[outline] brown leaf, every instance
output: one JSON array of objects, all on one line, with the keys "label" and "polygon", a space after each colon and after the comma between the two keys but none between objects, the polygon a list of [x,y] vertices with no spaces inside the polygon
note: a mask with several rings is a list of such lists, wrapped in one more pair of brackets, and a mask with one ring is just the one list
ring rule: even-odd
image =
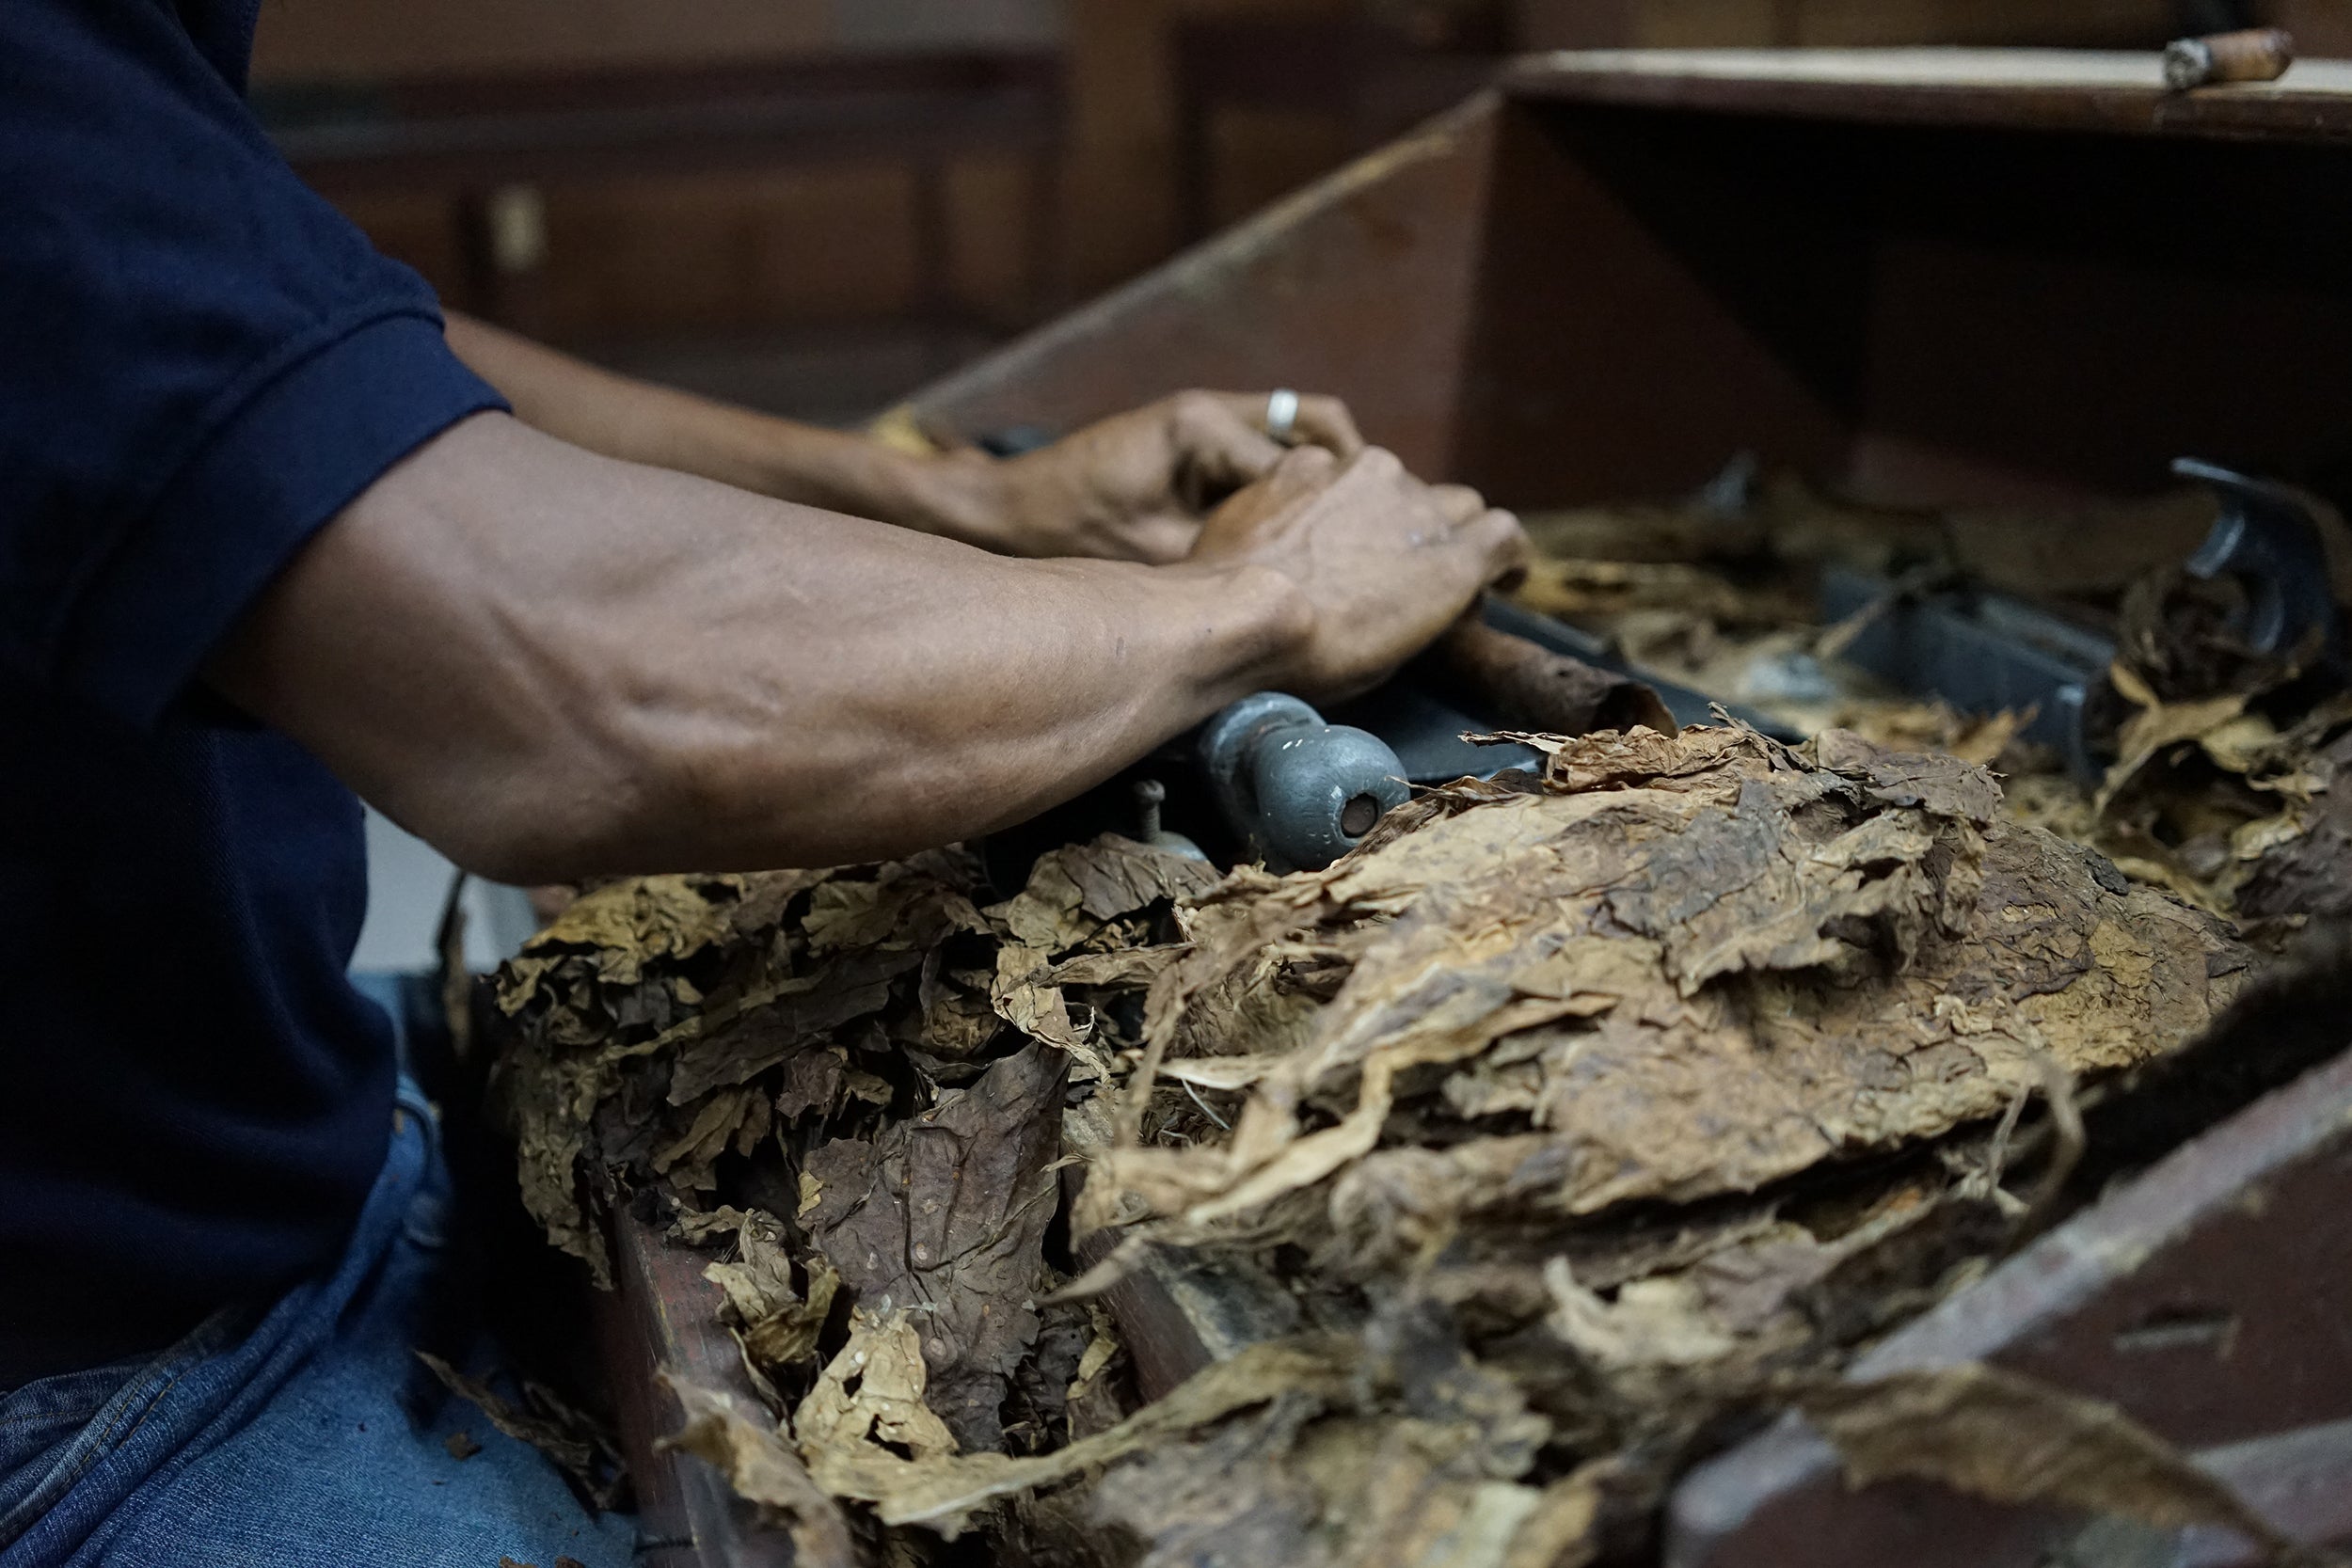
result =
[{"label": "brown leaf", "polygon": [[1936,816],[1973,822],[1981,827],[1991,825],[1998,817],[2002,796],[1997,782],[1980,767],[1948,755],[1898,752],[1873,744],[1849,730],[1832,729],[1820,733],[1810,744],[1819,767],[1865,783],[1874,798],[1891,805],[1921,808]]},{"label": "brown leaf", "polygon": [[[1259,1343],[1209,1367],[1113,1428],[1045,1455],[1017,1459],[991,1452],[910,1459],[877,1441],[855,1442],[861,1429],[879,1436],[883,1429],[851,1402],[847,1441],[831,1412],[844,1407],[837,1396],[808,1422],[808,1401],[795,1418],[795,1428],[817,1478],[834,1494],[872,1503],[884,1525],[920,1524],[951,1538],[967,1528],[972,1513],[995,1499],[1045,1489],[1290,1393],[1322,1404],[1345,1399],[1357,1364],[1357,1349],[1345,1339],[1315,1338]],[[904,1393],[910,1380],[919,1393],[920,1358],[907,1343],[914,1332],[900,1322],[877,1326],[874,1332],[901,1345],[894,1354],[870,1354],[862,1367],[882,1367],[894,1389],[895,1409],[918,1425],[929,1412]],[[919,1433],[882,1439],[922,1451]],[[827,1378],[843,1364],[837,1355]]]},{"label": "brown leaf", "polygon": [[[2232,990],[2236,947],[2214,923],[2113,877],[2101,862],[2034,831],[1978,826],[1992,787],[1980,773],[1833,741],[1834,771],[1744,731],[1552,740],[1548,794],[1485,798],[1311,876],[1228,883],[1194,911],[1199,944],[1154,991],[1152,1038],[1182,1038],[1187,1016],[1232,985],[1253,997],[1298,994],[1289,976],[1337,953],[1353,967],[1270,1069],[1247,1065],[1257,1085],[1229,1139],[1193,1151],[1121,1143],[1088,1185],[1088,1215],[1102,1219],[1123,1190],[1198,1233],[1326,1181],[1350,1243],[1381,1249],[1408,1228],[1435,1248],[1462,1216],[1502,1210],[1585,1214],[1638,1197],[1681,1201],[1759,1187],[1841,1153],[1899,1147],[1998,1113],[2053,1060],[2077,1074],[2125,1068],[2196,1032]],[[1415,1119],[1500,1107],[1533,1125],[1413,1148]],[[1239,1044],[1221,1021],[1208,1037]]]},{"label": "brown leaf", "polygon": [[2222,1527],[2283,1559],[2301,1553],[2228,1487],[2115,1407],[1995,1367],[1968,1365],[1899,1373],[1862,1383],[1825,1383],[1806,1392],[1800,1402],[1807,1417],[1836,1445],[1856,1487],[1897,1476],[1930,1480],[1997,1503],[2047,1502],[2166,1528]]},{"label": "brown leaf", "polygon": [[722,1289],[719,1319],[737,1333],[747,1357],[762,1373],[771,1375],[813,1358],[840,1280],[822,1258],[810,1259],[805,1269],[808,1284],[805,1300],[794,1286],[792,1259],[786,1246],[782,1227],[773,1217],[756,1211],[738,1216],[736,1255],[731,1260],[710,1263],[703,1276]]},{"label": "brown leaf", "polygon": [[1056,1207],[1057,1184],[1048,1167],[1060,1151],[1059,1115],[1069,1063],[1063,1054],[1034,1043],[992,1067],[970,1089],[945,1093],[932,1109],[889,1129],[870,1146],[837,1142],[813,1153],[806,1167],[823,1187],[818,1204],[805,1217],[814,1240],[868,1314],[917,1312],[930,1402],[966,1450],[1000,1448],[998,1415],[1008,1378],[1037,1334],[1036,1294],[1043,1267],[1042,1237]]},{"label": "brown leaf", "polygon": [[987,912],[1004,924],[1017,942],[1050,953],[1060,953],[1083,943],[1110,920],[1148,908],[1152,904],[1204,892],[1220,879],[1215,866],[1116,835],[1106,833],[1089,844],[1051,851],[1038,861],[1022,894]]},{"label": "brown leaf", "polygon": [[2315,808],[2298,816],[2294,833],[2264,845],[2235,899],[2238,913],[2250,918],[2292,914],[2335,917],[2352,913],[2352,734],[2339,738],[2309,761],[2324,790]]},{"label": "brown leaf", "polygon": [[613,1441],[581,1412],[572,1408],[537,1385],[524,1384],[525,1405],[508,1401],[483,1381],[465,1375],[441,1357],[421,1350],[413,1353],[450,1391],[476,1405],[499,1432],[541,1450],[602,1507],[608,1506],[621,1485],[621,1462]]},{"label": "brown leaf", "polygon": [[[527,956],[541,956],[565,949],[595,953],[598,978],[606,984],[628,987],[641,978],[648,963],[687,958],[728,936],[734,903],[743,885],[740,878],[661,876],[628,879],[601,887],[580,897],[525,946]],[[499,1006],[511,1015],[532,1001],[541,968],[523,968],[498,989]]]}]

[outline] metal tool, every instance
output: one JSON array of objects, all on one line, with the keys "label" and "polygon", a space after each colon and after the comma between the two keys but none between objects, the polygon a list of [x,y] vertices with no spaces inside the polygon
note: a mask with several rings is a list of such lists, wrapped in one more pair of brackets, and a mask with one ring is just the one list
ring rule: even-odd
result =
[{"label": "metal tool", "polygon": [[1208,863],[1210,858],[1194,840],[1187,836],[1166,829],[1162,818],[1168,794],[1164,783],[1156,778],[1147,777],[1136,780],[1131,787],[1136,809],[1136,841],[1190,860]]},{"label": "metal tool", "polygon": [[2203,483],[2214,490],[2224,509],[2201,546],[2186,563],[2186,572],[2203,581],[2232,576],[2243,585],[2249,602],[2233,628],[2253,653],[2288,656],[2312,645],[2322,664],[2342,665],[2342,645],[2325,547],[2316,523],[2303,501],[2292,491],[2196,459],[2181,458],[2171,464],[2174,474]]},{"label": "metal tool", "polygon": [[[2077,779],[2096,781],[2105,765],[2085,727],[2086,704],[2116,656],[2113,641],[2026,600],[1996,593],[1964,590],[1904,594],[1883,578],[1833,564],[1821,574],[1820,600],[1823,618],[1838,622],[1883,603],[1885,608],[1847,644],[1841,657],[1903,690],[1938,696],[1963,712],[2036,709],[2024,737],[2058,749]],[[2311,645],[2321,663],[2343,669],[2343,649],[2324,545],[2315,519],[2294,491],[2198,460],[2182,457],[2171,464],[2173,473],[2212,486],[2223,511],[2185,569],[2199,579],[2235,577],[2246,590],[2247,607],[2234,629],[2253,653],[2280,656]]]},{"label": "metal tool", "polygon": [[1820,595],[1822,617],[1835,624],[1883,604],[1885,608],[1857,632],[1842,651],[1843,659],[1902,690],[1939,697],[1962,711],[1979,714],[2034,709],[2034,717],[2021,733],[2026,739],[2057,749],[2076,779],[2094,782],[2105,771],[2084,725],[2087,700],[2115,657],[2113,641],[2024,600],[1994,593],[1963,591],[1889,598],[1896,585],[1876,575],[1832,564],[1821,571]]},{"label": "metal tool", "polygon": [[1390,811],[1410,797],[1404,767],[1391,747],[1365,730],[1330,723],[1299,698],[1267,691],[1235,702],[1203,726],[1198,740],[1199,760],[1222,816],[1248,850],[1277,870],[1319,870],[1354,847]]}]

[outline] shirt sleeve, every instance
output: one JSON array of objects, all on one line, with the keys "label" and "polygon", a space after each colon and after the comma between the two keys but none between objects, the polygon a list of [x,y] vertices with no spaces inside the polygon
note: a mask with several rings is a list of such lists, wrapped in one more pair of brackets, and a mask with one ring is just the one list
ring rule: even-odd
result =
[{"label": "shirt sleeve", "polygon": [[505,404],[447,350],[433,293],[416,274],[385,258],[285,166],[229,82],[192,41],[167,0],[8,0],[0,9],[0,357],[10,370],[0,380],[0,660],[36,683],[143,726],[153,723],[186,688],[223,632],[307,538],[399,459],[460,418]]}]

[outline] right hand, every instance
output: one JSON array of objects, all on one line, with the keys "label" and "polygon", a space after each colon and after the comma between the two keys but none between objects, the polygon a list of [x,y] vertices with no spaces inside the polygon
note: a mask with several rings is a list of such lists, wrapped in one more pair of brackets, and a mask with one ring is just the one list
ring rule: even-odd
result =
[{"label": "right hand", "polygon": [[1370,689],[1439,636],[1489,586],[1523,569],[1529,546],[1514,515],[1486,506],[1477,492],[1462,485],[1426,485],[1408,475],[1393,453],[1373,447],[1344,460],[1319,447],[1287,452],[1265,478],[1235,494],[1208,518],[1188,562],[1211,566],[1253,565],[1272,569],[1291,580],[1311,610],[1311,622],[1283,671],[1282,688],[1311,700],[1333,700]]}]

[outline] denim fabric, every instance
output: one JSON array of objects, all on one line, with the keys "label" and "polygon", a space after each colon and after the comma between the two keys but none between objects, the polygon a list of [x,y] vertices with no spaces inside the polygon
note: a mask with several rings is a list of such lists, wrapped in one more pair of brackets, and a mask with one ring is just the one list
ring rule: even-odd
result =
[{"label": "denim fabric", "polygon": [[[494,1431],[471,1404],[447,1398],[414,1356],[443,1266],[447,1180],[431,1115],[413,1088],[404,1086],[389,1157],[337,1271],[298,1288],[262,1313],[223,1312],[154,1359],[44,1379],[0,1397],[0,1568],[253,1568],[265,1564],[397,1564],[404,1568],[495,1568],[502,1557],[548,1568],[565,1556],[593,1568],[627,1568],[633,1555],[633,1521],[616,1514],[591,1521],[543,1455]],[[442,1443],[462,1429],[483,1449],[461,1462]]]}]

